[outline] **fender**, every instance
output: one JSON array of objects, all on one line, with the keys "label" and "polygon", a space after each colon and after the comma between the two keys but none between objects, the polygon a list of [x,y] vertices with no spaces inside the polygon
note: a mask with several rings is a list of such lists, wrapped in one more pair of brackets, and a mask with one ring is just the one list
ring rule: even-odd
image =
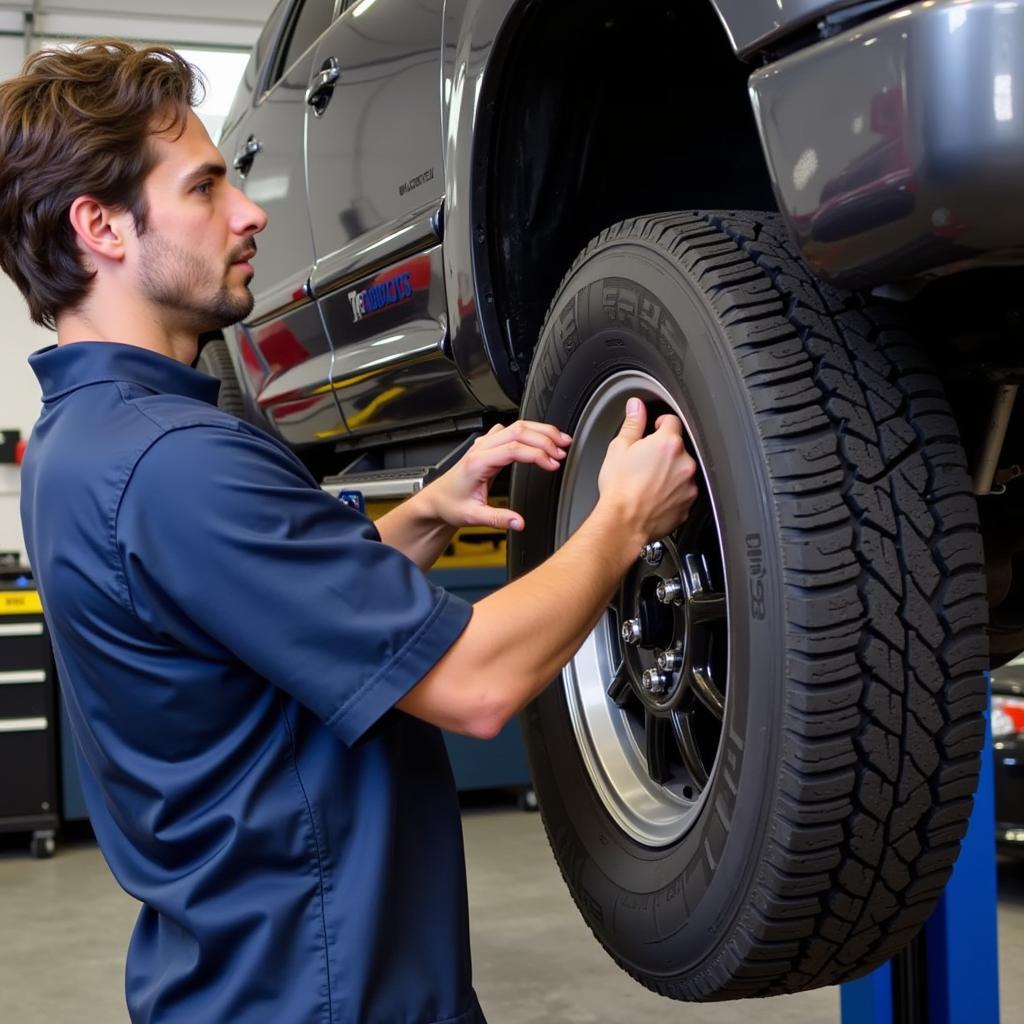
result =
[{"label": "fender", "polygon": [[[531,0],[446,0],[443,19],[442,80],[445,194],[443,257],[447,297],[449,336],[452,356],[467,385],[482,404],[497,409],[517,409],[519,384],[510,365],[510,360],[494,308],[479,308],[477,284],[481,275],[487,276],[485,240],[474,228],[474,210],[484,175],[477,159],[478,126],[483,113],[478,102],[486,75],[493,67],[494,44],[502,30],[531,5]],[[486,306],[490,292],[482,288],[479,303]]]},{"label": "fender", "polygon": [[[487,143],[493,110],[483,98],[494,94],[489,79],[498,72],[510,38],[537,4],[535,0],[444,0],[441,77],[444,154],[444,270],[446,282],[450,352],[462,376],[477,399],[487,407],[503,411],[517,408],[521,383],[507,344],[505,325],[501,324],[494,306],[487,237],[484,232]],[[724,25],[735,52],[739,57],[752,55],[757,48],[823,15],[854,4],[856,0],[787,0],[784,14],[775,0],[700,0],[710,4]]]}]

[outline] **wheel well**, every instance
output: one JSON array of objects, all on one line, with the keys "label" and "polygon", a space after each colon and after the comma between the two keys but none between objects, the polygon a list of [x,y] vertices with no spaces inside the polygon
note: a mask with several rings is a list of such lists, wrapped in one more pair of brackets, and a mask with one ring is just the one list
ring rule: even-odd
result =
[{"label": "wheel well", "polygon": [[[1024,274],[1018,267],[993,267],[956,273],[929,283],[910,300],[909,310],[914,332],[937,367],[958,426],[972,477],[977,477],[1000,386],[1024,384],[1024,358],[1020,342],[1024,328]],[[1024,651],[1024,532],[1020,525],[1024,520],[1024,401],[1016,397],[998,456],[992,490],[977,498],[984,547],[990,611],[989,642],[993,668],[1004,663]]]},{"label": "wheel well", "polygon": [[636,0],[628,5],[610,0],[574,0],[570,3],[525,5],[497,43],[501,64],[487,80],[476,144],[477,187],[474,199],[479,293],[490,297],[519,381],[524,379],[548,304],[575,256],[604,227],[623,218],[665,210],[693,208],[773,209],[777,208],[746,88],[750,69],[736,58],[710,3],[687,4],[685,13],[656,0]]}]

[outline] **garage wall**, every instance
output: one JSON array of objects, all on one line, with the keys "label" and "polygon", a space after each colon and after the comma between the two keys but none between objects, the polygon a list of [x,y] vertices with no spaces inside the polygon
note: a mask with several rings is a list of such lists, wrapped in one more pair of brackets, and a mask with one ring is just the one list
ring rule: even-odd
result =
[{"label": "garage wall", "polygon": [[[206,0],[176,0],[173,18],[165,14],[168,5],[162,0],[39,0],[35,6],[34,38],[79,38],[106,35],[186,46],[250,49],[277,0],[221,0],[213,6]],[[30,353],[55,341],[55,335],[31,323],[21,293],[0,273],[0,322],[4,327],[0,350],[0,429],[19,429],[27,438],[39,411],[39,388],[26,360]],[[32,2],[0,3],[0,81],[19,73],[25,54],[24,13],[33,9]],[[19,469],[0,463],[0,551],[24,551],[19,512]]]},{"label": "garage wall", "polygon": [[[4,325],[0,349],[0,429],[21,429],[23,436],[27,436],[39,412],[39,391],[35,378],[25,361],[29,353],[56,340],[52,333],[34,325],[28,317],[26,305],[19,292],[5,275],[0,274],[0,324]],[[0,465],[0,551],[24,551],[18,511],[19,491],[19,470],[14,466]],[[0,80],[18,73],[24,58],[24,42],[20,37],[0,36]]]}]

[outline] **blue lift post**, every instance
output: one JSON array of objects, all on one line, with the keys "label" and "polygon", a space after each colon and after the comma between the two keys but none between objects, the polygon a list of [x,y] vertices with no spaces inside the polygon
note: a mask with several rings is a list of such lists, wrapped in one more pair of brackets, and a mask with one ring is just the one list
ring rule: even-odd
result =
[{"label": "blue lift post", "polygon": [[937,908],[909,950],[862,979],[840,986],[841,1024],[999,1024],[996,857],[993,758],[990,716],[986,711],[986,736],[982,756],[980,781],[969,826],[958,861]]}]

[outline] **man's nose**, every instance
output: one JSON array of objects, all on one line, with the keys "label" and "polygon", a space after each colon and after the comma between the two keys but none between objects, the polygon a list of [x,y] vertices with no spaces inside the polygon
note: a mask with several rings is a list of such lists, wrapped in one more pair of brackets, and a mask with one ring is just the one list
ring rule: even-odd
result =
[{"label": "man's nose", "polygon": [[249,199],[242,191],[235,189],[238,206],[234,217],[236,234],[245,235],[254,235],[264,230],[267,224],[267,216],[264,210]]}]

